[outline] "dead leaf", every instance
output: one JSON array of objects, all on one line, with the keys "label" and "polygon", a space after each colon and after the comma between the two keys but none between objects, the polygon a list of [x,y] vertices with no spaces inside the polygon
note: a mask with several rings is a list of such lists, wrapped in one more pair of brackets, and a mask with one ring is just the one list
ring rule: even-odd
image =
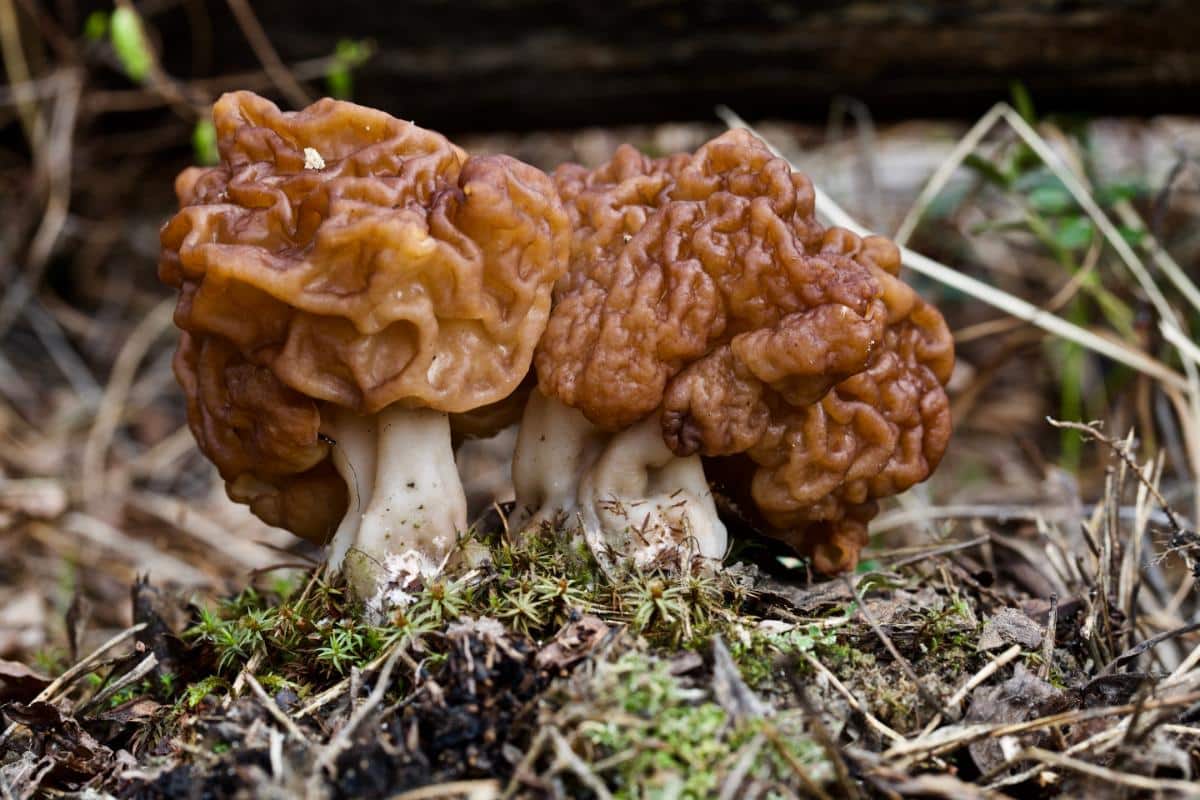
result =
[{"label": "dead leaf", "polygon": [[31,700],[50,684],[51,680],[20,663],[10,661],[0,660],[0,703],[15,701],[20,702],[27,702]]},{"label": "dead leaf", "polygon": [[113,752],[98,741],[80,725],[74,717],[63,713],[58,707],[50,703],[38,701],[27,704],[12,703],[5,706],[4,713],[10,720],[26,726],[43,741],[43,753],[55,761],[57,767],[80,776],[92,777],[109,768],[113,758]]},{"label": "dead leaf", "polygon": [[[1048,709],[1067,705],[1065,698],[1061,691],[1041,679],[1018,663],[1013,676],[1000,685],[979,687],[972,693],[970,706],[964,718],[964,723],[1013,723],[1029,720],[1046,713]],[[968,749],[979,770],[989,772],[1010,758],[1022,749],[1022,743],[1014,737],[1002,737],[998,739],[986,739],[969,744]]]},{"label": "dead leaf", "polygon": [[153,718],[163,705],[147,697],[138,697],[96,715],[97,719],[105,721],[117,722],[122,724],[146,722]]},{"label": "dead leaf", "polygon": [[1084,686],[1081,693],[1083,706],[1087,708],[1121,705],[1130,702],[1138,690],[1144,686],[1153,686],[1157,679],[1150,674],[1138,672],[1136,673],[1123,673],[1111,675],[1103,675],[1093,679]]},{"label": "dead leaf", "polygon": [[609,625],[597,616],[585,615],[578,619],[567,623],[559,632],[552,641],[541,649],[535,658],[535,666],[541,670],[566,670],[590,654],[609,632]]},{"label": "dead leaf", "polygon": [[987,620],[983,628],[978,645],[981,650],[994,650],[1016,643],[1026,650],[1034,650],[1042,643],[1042,627],[1020,611],[1013,608],[1004,608]]}]

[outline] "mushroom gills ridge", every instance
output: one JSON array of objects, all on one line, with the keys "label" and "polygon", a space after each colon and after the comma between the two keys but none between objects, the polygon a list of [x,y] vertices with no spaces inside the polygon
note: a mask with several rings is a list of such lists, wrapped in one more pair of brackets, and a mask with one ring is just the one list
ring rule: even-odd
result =
[{"label": "mushroom gills ridge", "polygon": [[719,517],[699,456],[678,457],[664,443],[657,413],[622,431],[609,434],[588,421],[581,412],[536,391],[531,395],[520,429],[513,469],[516,503],[512,527],[523,533],[544,523],[559,524],[581,533],[588,547],[606,573],[614,577],[627,568],[641,569],[664,568],[691,571],[696,565],[722,559],[726,551],[727,531]]},{"label": "mushroom gills ridge", "polygon": [[349,507],[333,538],[329,558],[330,567],[343,572],[355,593],[371,604],[377,594],[390,590],[386,576],[390,556],[397,556],[419,572],[411,578],[428,578],[440,572],[454,551],[458,533],[466,529],[466,497],[455,466],[448,415],[439,411],[392,406],[367,417],[340,408],[331,414],[323,433],[334,441],[332,449],[334,464],[348,486]]}]

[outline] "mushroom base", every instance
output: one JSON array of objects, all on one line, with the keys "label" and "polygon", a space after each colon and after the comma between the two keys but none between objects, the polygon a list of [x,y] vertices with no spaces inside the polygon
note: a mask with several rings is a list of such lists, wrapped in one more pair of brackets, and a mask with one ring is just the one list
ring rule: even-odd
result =
[{"label": "mushroom base", "polygon": [[344,573],[354,593],[374,607],[383,608],[388,591],[400,596],[422,579],[439,573],[454,551],[458,533],[466,529],[466,500],[455,464],[447,414],[430,410],[389,407],[372,416],[361,416],[341,409],[327,413],[322,432],[335,441],[332,450],[334,464],[348,486],[349,508],[333,538],[329,558],[329,566]]},{"label": "mushroom base", "polygon": [[615,576],[623,567],[691,570],[696,563],[724,557],[728,534],[719,517],[698,456],[678,457],[664,443],[658,416],[654,414],[620,433],[608,434],[587,421],[583,414],[535,391],[526,408],[514,458],[513,477],[518,503],[509,527],[522,532],[546,523],[580,531],[604,571]]}]

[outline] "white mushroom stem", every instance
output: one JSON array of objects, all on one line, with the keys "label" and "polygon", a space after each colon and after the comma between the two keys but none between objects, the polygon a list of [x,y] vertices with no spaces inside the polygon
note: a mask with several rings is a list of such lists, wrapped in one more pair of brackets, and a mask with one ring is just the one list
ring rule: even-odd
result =
[{"label": "white mushroom stem", "polygon": [[349,549],[355,544],[367,503],[373,494],[376,468],[376,418],[372,416],[361,416],[344,409],[324,411],[325,433],[335,441],[330,453],[335,467],[347,485],[348,501],[347,511],[331,541],[328,563],[339,569]]},{"label": "white mushroom stem", "polygon": [[653,415],[615,436],[580,484],[579,499],[587,542],[601,564],[610,570],[621,560],[630,560],[635,567],[674,566],[689,571],[694,559],[722,559],[727,545],[727,530],[718,515],[699,456],[678,457],[664,444],[658,415]]},{"label": "white mushroom stem", "polygon": [[607,435],[589,422],[581,412],[543,395],[535,389],[530,395],[521,422],[514,454],[512,475],[516,498],[516,507],[509,522],[512,529],[518,531],[540,526],[544,522],[563,524],[578,512],[577,493],[580,480],[602,450]]},{"label": "white mushroom stem", "polygon": [[370,417],[358,417],[345,412],[332,413],[326,434],[335,440],[333,462],[348,484],[350,507],[334,538],[330,554],[330,565],[345,574],[354,592],[363,600],[372,600],[384,590],[390,555],[403,559],[406,564],[419,564],[421,577],[438,573],[452,550],[459,531],[466,529],[466,500],[455,465],[447,414],[431,410],[390,407]]},{"label": "white mushroom stem", "polygon": [[722,559],[726,550],[727,532],[718,515],[699,457],[678,458],[664,443],[657,414],[617,434],[602,434],[577,411],[534,392],[523,420],[514,463],[514,478],[519,512],[517,530],[528,529],[544,520],[563,521],[562,514],[579,517],[587,543],[600,564],[611,575],[617,575],[622,564],[642,568],[661,566],[690,570],[696,559]]}]

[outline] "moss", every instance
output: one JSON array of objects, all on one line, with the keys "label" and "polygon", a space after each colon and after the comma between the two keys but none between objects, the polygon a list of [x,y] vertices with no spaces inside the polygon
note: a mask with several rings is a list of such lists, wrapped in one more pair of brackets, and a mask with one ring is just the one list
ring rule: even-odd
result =
[{"label": "moss", "polygon": [[715,795],[726,776],[743,757],[750,759],[746,776],[767,781],[787,779],[798,763],[816,777],[828,777],[828,765],[820,748],[805,732],[799,716],[789,713],[737,722],[707,692],[672,674],[669,662],[642,651],[629,651],[612,661],[600,663],[586,681],[574,681],[574,691],[557,699],[576,722],[566,730],[616,798],[701,798]]}]

